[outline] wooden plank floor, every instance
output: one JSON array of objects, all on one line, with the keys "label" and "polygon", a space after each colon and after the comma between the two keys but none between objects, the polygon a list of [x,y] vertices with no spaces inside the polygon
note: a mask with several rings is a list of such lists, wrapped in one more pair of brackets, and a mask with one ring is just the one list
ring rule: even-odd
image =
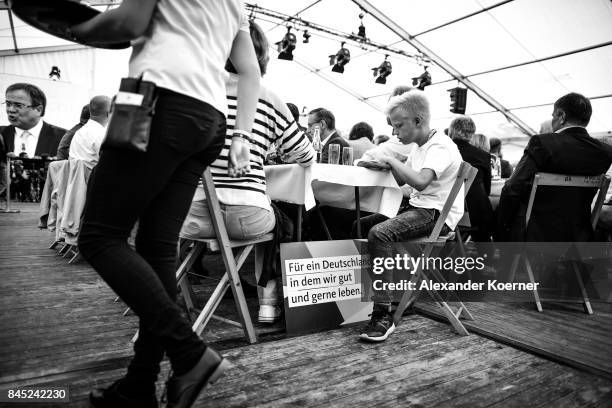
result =
[{"label": "wooden plank floor", "polygon": [[[609,304],[593,304],[595,314],[589,315],[584,313],[580,304],[565,304],[549,302],[543,304],[544,311],[540,313],[535,308],[535,303],[465,303],[476,320],[463,322],[469,331],[475,332],[505,343],[516,346],[554,360],[612,379],[612,312]],[[431,304],[421,304],[417,309],[426,315],[441,318],[442,316],[438,308]]]},{"label": "wooden plank floor", "polygon": [[[380,406],[447,407],[521,407],[534,406],[557,407],[612,407],[612,380],[563,365],[477,335],[462,337],[454,335],[447,325],[419,315],[406,316],[397,331],[385,344],[370,345],[357,341],[358,326],[286,339],[280,326],[268,327],[258,326],[262,343],[246,346],[239,329],[216,322],[206,333],[206,340],[233,361],[235,366],[222,381],[208,388],[195,405],[200,407],[303,406],[361,407]],[[114,294],[85,262],[70,266],[47,247],[52,238],[49,233],[35,229],[36,206],[20,204],[21,214],[0,214],[0,387],[32,385],[70,385],[72,398],[69,406],[87,407],[87,392],[93,387],[107,385],[122,374],[130,352],[130,341],[136,326],[133,315],[122,316],[125,305],[113,302]],[[232,312],[231,301],[224,301],[225,312]],[[162,377],[167,373],[167,364],[163,364]],[[206,292],[208,287],[199,287],[197,291]],[[257,310],[251,300],[252,313]]]}]

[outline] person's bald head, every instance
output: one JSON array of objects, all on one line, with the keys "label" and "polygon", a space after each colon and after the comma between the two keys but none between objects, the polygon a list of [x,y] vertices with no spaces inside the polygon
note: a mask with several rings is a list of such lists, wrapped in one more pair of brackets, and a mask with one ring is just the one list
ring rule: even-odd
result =
[{"label": "person's bald head", "polygon": [[111,105],[111,98],[103,95],[99,95],[92,98],[89,104],[90,118],[100,123],[105,126],[108,121],[109,114]]}]

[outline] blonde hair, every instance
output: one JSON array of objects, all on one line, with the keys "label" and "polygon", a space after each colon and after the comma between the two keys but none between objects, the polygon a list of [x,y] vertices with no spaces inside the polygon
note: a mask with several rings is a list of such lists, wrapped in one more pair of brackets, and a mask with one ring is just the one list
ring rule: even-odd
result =
[{"label": "blonde hair", "polygon": [[469,142],[476,147],[477,147],[487,152],[490,152],[490,143],[488,137],[483,134],[474,134],[470,141]]},{"label": "blonde hair", "polygon": [[388,116],[397,109],[407,113],[412,113],[423,121],[425,125],[429,125],[430,119],[430,107],[429,102],[424,92],[419,90],[413,89],[397,96],[390,98],[384,113]]}]

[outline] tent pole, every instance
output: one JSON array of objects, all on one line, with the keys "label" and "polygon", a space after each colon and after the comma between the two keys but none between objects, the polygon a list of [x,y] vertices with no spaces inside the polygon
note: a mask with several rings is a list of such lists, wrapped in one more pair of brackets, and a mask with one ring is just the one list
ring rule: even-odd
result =
[{"label": "tent pole", "polygon": [[11,8],[7,10],[9,19],[12,36],[13,41],[14,45],[14,51],[15,53],[19,53],[19,49],[17,45],[16,38],[15,30],[14,25]]},{"label": "tent pole", "polygon": [[412,36],[386,15],[376,8],[366,0],[351,0],[356,4],[370,14],[397,35],[443,69],[445,71],[462,83],[486,102],[502,114],[527,134],[530,136],[537,133],[495,99],[479,87],[423,44],[413,36]]}]

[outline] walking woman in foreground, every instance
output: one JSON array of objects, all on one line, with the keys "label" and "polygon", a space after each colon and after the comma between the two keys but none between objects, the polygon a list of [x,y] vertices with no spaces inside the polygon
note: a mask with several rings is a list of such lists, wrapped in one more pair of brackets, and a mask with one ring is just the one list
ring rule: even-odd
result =
[{"label": "walking woman in foreground", "polygon": [[[82,254],[108,284],[139,317],[139,336],[134,346],[135,354],[128,367],[126,375],[107,388],[93,391],[89,398],[94,407],[158,407],[155,384],[164,352],[170,360],[172,373],[167,383],[167,407],[190,407],[204,386],[218,378],[227,366],[223,357],[209,347],[196,335],[176,304],[175,257],[179,231],[190,205],[197,183],[205,168],[216,158],[224,144],[226,118],[225,62],[229,58],[239,73],[237,118],[230,150],[230,173],[241,176],[249,168],[249,133],[252,127],[259,88],[260,73],[249,33],[248,21],[241,0],[124,0],[121,5],[71,29],[74,38],[93,44],[132,40],[133,49],[129,65],[129,75],[153,82],[157,85],[157,99],[147,152],[102,147],[99,163],[89,184],[79,247]],[[139,223],[135,252],[127,245],[127,238],[137,219]]]}]

